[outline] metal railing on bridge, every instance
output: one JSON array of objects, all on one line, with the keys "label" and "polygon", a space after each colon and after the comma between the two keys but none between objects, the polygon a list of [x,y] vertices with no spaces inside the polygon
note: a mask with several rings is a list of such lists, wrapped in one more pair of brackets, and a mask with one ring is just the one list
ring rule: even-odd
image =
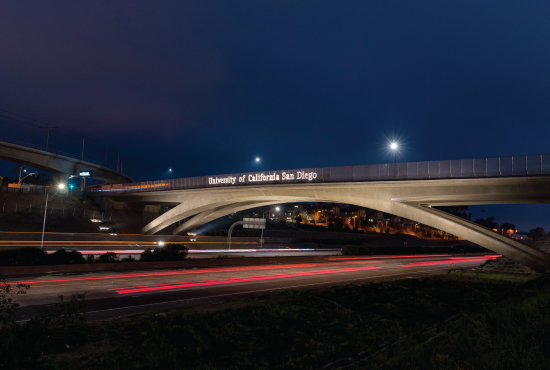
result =
[{"label": "metal railing on bridge", "polygon": [[449,179],[458,178],[492,178],[518,176],[550,176],[550,154],[515,156],[490,158],[419,162],[399,163],[302,169],[254,172],[173,179],[123,184],[101,185],[90,187],[88,192],[97,193],[116,193],[143,192],[236,186],[275,184],[303,183],[344,182],[403,180]]},{"label": "metal railing on bridge", "polygon": [[53,149],[42,146],[8,138],[0,137],[0,142],[4,142],[17,145],[39,150],[54,154],[60,155],[90,163],[115,170],[120,173],[122,173],[122,162],[117,162],[117,166],[116,168],[112,165],[108,164],[107,161],[102,162],[97,160],[91,159],[82,155],[77,155],[73,153],[66,152]]}]

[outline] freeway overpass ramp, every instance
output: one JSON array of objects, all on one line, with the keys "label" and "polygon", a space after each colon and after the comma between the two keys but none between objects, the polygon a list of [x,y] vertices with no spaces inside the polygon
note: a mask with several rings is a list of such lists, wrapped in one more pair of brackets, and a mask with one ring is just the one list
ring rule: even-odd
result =
[{"label": "freeway overpass ramp", "polygon": [[132,181],[130,177],[118,171],[87,160],[84,158],[76,158],[70,154],[66,153],[47,151],[44,148],[30,144],[11,141],[7,141],[3,138],[0,142],[0,159],[3,159],[31,166],[54,174],[54,180],[56,184],[64,183],[65,185],[70,175],[78,175],[80,171],[90,170],[94,171],[94,178],[109,184],[118,183],[128,183]]}]

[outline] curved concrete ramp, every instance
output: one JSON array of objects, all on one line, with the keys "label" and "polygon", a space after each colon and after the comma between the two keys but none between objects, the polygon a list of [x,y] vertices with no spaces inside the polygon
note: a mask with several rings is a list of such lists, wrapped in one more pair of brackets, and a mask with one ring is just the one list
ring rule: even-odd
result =
[{"label": "curved concrete ramp", "polygon": [[432,208],[430,206],[445,205],[506,204],[519,203],[550,203],[550,177],[512,177],[501,178],[426,180],[337,183],[273,185],[152,192],[145,194],[129,194],[119,198],[125,202],[138,201],[174,202],[180,204],[144,227],[141,232],[152,234],[179,220],[196,215],[179,227],[176,232],[182,232],[197,227],[218,217],[240,210],[265,205],[292,202],[329,202],[353,204],[385,212],[416,221],[464,238],[512,259],[538,271],[550,271],[550,255],[525,245],[505,236],[471,222]]},{"label": "curved concrete ramp", "polygon": [[56,183],[64,182],[65,183],[70,175],[78,175],[79,171],[94,170],[94,178],[109,183],[125,183],[133,181],[130,177],[109,168],[96,164],[80,160],[66,156],[21,145],[0,141],[0,159],[3,159],[31,166],[54,174],[54,179]]}]

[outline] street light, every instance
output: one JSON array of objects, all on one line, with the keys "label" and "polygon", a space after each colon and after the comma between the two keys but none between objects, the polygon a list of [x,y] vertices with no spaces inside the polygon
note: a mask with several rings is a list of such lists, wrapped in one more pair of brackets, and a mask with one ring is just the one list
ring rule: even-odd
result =
[{"label": "street light", "polygon": [[[23,165],[20,167],[19,180],[18,184],[21,184],[21,173],[22,169],[27,165]],[[28,171],[26,169],[25,168],[24,172]]]},{"label": "street light", "polygon": [[391,150],[395,151],[394,152],[394,163],[396,163],[396,157],[398,146],[399,145],[395,142],[392,142],[390,145]]},{"label": "street light", "polygon": [[169,171],[171,175],[171,179],[173,179],[173,173],[172,168],[169,168]]},{"label": "street light", "polygon": [[260,169],[260,164],[261,162],[259,157],[256,157],[256,161],[258,164],[258,172],[262,171]]}]

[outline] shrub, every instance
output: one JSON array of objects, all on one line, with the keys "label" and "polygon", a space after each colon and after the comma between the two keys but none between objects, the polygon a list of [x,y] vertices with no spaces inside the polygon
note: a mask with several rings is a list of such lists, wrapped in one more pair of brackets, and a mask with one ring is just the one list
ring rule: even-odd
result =
[{"label": "shrub", "polygon": [[19,248],[4,250],[0,251],[0,266],[24,266],[41,265],[46,263],[48,256],[45,250],[39,248],[31,247],[22,247],[24,248]]},{"label": "shrub", "polygon": [[121,262],[135,262],[136,260],[133,256],[129,255],[128,256],[122,259],[121,258]]},{"label": "shrub", "polygon": [[85,259],[86,261],[86,263],[95,263],[97,260],[93,254],[88,254],[90,255],[87,255]]},{"label": "shrub", "polygon": [[356,245],[345,245],[342,249],[342,254],[345,255],[350,256],[369,255],[369,256],[373,254],[371,250],[368,247]]},{"label": "shrub", "polygon": [[86,261],[81,253],[77,251],[68,251],[64,249],[61,249],[49,255],[48,256],[48,263],[53,264],[82,264],[86,262]]},{"label": "shrub", "polygon": [[187,259],[187,248],[182,244],[171,243],[166,245],[163,247],[158,247],[153,250],[148,249],[141,253],[140,257],[140,261],[146,262],[161,261],[181,261]]},{"label": "shrub", "polygon": [[139,260],[142,262],[151,262],[155,261],[154,258],[153,253],[151,248],[148,248],[141,253],[140,256]]},{"label": "shrub", "polygon": [[118,262],[119,260],[119,256],[114,252],[106,252],[98,257],[96,261],[99,263],[107,263]]}]

